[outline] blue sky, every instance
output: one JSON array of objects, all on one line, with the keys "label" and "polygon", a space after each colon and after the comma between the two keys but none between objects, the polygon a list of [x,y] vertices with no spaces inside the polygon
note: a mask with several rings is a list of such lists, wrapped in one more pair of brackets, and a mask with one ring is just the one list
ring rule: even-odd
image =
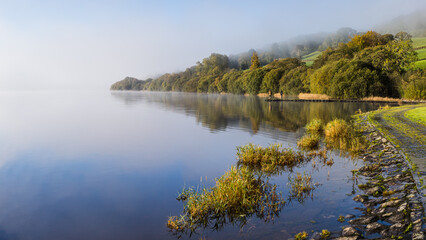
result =
[{"label": "blue sky", "polygon": [[247,1],[204,1],[200,0],[178,1],[167,0],[147,1],[126,0],[46,1],[33,1],[18,0],[0,2],[0,90],[57,89],[108,89],[110,84],[127,76],[145,78],[162,73],[182,70],[214,52],[226,54],[238,53],[253,48],[260,48],[270,43],[285,40],[298,35],[326,31],[332,32],[342,27],[350,27],[360,30],[366,30],[400,15],[426,8],[426,0],[368,0],[345,1],[341,0]]}]

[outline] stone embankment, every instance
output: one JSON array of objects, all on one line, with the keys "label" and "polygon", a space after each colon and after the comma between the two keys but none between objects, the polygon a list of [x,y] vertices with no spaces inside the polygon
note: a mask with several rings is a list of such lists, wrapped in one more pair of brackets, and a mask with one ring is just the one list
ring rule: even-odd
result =
[{"label": "stone embankment", "polygon": [[370,147],[366,151],[361,157],[365,164],[363,167],[353,170],[354,178],[363,194],[356,195],[353,200],[362,203],[358,209],[362,213],[358,216],[348,220],[349,225],[343,228],[341,237],[335,238],[340,240],[359,239],[414,239],[419,240],[425,238],[425,233],[424,224],[425,220],[424,209],[419,190],[419,186],[413,177],[413,172],[410,164],[402,153],[398,152],[397,148],[377,131],[374,126],[369,123],[364,114],[358,123],[370,143]]}]

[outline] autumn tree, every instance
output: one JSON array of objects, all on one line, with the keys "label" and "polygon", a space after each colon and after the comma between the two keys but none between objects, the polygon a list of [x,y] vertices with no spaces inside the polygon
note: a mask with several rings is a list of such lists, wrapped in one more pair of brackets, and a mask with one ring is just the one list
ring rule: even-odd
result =
[{"label": "autumn tree", "polygon": [[252,56],[251,59],[251,64],[250,69],[252,70],[260,67],[259,57],[258,56],[256,51],[254,51]]}]

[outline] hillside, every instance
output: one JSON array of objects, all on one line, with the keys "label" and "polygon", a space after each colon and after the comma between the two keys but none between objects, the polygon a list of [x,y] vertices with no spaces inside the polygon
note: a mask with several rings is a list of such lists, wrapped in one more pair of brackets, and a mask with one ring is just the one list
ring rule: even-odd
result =
[{"label": "hillside", "polygon": [[415,64],[416,67],[422,69],[426,69],[426,37],[417,37],[412,39],[413,41],[413,47],[417,53],[418,55],[418,59],[419,59]]},{"label": "hillside", "polygon": [[[127,78],[112,85],[110,90],[129,90],[174,91],[219,93],[223,92],[239,94],[277,93],[281,91],[287,95],[296,95],[300,93],[306,93],[325,94],[333,98],[345,99],[350,98],[361,98],[373,96],[420,99],[426,99],[426,80],[424,70],[418,70],[410,69],[411,63],[417,59],[409,33],[399,33],[395,35],[387,34],[382,35],[372,30],[362,35],[355,35],[349,43],[340,43],[336,48],[329,48],[321,52],[317,51],[300,58],[283,58],[274,60],[266,65],[262,64],[259,55],[253,50],[248,69],[236,66],[228,56],[215,53],[182,72],[163,75],[155,79],[149,79],[142,81],[131,78]],[[415,42],[421,57],[423,56],[422,39],[418,38]]]},{"label": "hillside", "polygon": [[322,52],[320,51],[317,51],[313,52],[309,54],[302,56],[302,61],[306,63],[306,66],[312,66],[315,60],[320,56]]}]

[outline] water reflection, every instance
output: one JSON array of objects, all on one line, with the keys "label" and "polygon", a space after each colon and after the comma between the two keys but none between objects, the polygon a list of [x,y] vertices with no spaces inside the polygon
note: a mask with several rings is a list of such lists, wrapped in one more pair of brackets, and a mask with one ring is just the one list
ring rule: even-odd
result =
[{"label": "water reflection", "polygon": [[304,126],[311,120],[315,118],[321,119],[325,122],[338,118],[348,120],[352,114],[359,110],[364,112],[377,109],[380,105],[376,103],[358,102],[346,102],[342,103],[336,102],[265,102],[264,99],[254,96],[246,96],[227,94],[228,95],[212,94],[178,93],[171,92],[167,93],[147,92],[111,92],[112,96],[123,101],[128,105],[138,104],[140,102],[146,102],[158,105],[166,109],[183,113],[194,116],[199,123],[213,131],[223,131],[229,128],[239,128],[248,130],[255,134],[262,128],[294,132]]}]

